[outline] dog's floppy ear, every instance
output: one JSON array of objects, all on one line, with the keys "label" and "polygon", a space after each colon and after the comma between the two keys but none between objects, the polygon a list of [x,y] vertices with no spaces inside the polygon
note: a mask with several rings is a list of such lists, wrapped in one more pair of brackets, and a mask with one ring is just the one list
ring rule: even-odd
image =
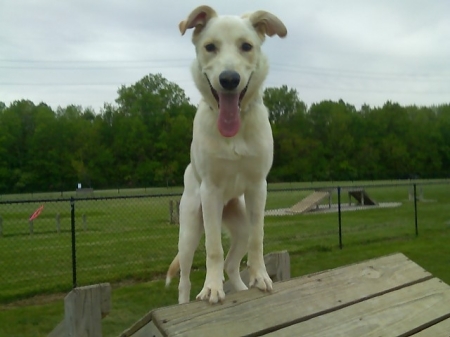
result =
[{"label": "dog's floppy ear", "polygon": [[190,13],[187,19],[179,23],[179,29],[182,35],[184,35],[187,29],[195,28],[194,35],[198,34],[205,26],[210,19],[217,16],[215,10],[208,6],[199,6]]},{"label": "dog's floppy ear", "polygon": [[268,12],[259,10],[249,15],[249,19],[251,23],[258,33],[263,40],[266,35],[270,37],[277,35],[280,37],[285,37],[287,34],[287,30],[285,26],[279,18],[272,14]]}]

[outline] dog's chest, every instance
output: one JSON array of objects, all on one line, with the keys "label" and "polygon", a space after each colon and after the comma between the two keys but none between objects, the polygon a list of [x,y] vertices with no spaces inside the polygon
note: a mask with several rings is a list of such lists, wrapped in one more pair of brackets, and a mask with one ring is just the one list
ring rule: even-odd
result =
[{"label": "dog's chest", "polygon": [[245,160],[246,158],[257,157],[260,155],[261,150],[259,146],[255,146],[255,144],[249,144],[249,142],[242,139],[229,139],[231,140],[226,140],[220,145],[221,149],[216,152],[217,157],[222,159],[235,160],[239,161],[240,160]]},{"label": "dog's chest", "polygon": [[212,171],[217,172],[222,175],[222,179],[226,177],[233,180],[239,177],[245,177],[246,180],[251,180],[257,176],[265,176],[270,168],[272,161],[272,148],[264,142],[258,141],[251,139],[236,138],[232,139],[226,139],[219,144],[220,149],[210,154],[209,158]]}]

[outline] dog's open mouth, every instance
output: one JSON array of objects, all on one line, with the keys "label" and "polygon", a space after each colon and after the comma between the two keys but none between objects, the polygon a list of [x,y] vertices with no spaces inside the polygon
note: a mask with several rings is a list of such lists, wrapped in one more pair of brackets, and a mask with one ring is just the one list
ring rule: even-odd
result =
[{"label": "dog's open mouth", "polygon": [[246,86],[240,93],[226,92],[219,92],[213,88],[210,82],[208,77],[206,75],[212,94],[217,102],[219,110],[218,127],[220,133],[225,137],[231,137],[235,136],[238,132],[240,127],[240,108],[242,100],[246,94],[247,90],[251,77],[250,78]]}]

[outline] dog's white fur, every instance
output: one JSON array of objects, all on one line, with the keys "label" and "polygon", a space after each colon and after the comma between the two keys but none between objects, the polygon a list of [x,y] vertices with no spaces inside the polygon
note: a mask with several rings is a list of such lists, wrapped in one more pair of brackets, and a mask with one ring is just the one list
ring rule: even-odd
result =
[{"label": "dog's white fur", "polygon": [[[193,78],[202,96],[194,121],[191,149],[191,162],[186,169],[184,177],[184,191],[180,204],[180,225],[178,253],[168,270],[166,284],[180,270],[179,303],[189,302],[191,285],[189,277],[194,254],[204,231],[205,235],[207,273],[203,288],[196,298],[214,303],[224,300],[223,281],[224,269],[236,291],[247,289],[240,276],[239,269],[241,260],[248,250],[249,284],[265,291],[272,291],[272,281],[267,273],[263,258],[264,212],[267,190],[266,177],[271,167],[273,158],[273,139],[267,111],[262,98],[262,84],[268,72],[268,61],[261,51],[261,46],[266,35],[284,37],[287,33],[285,26],[278,18],[268,12],[260,11],[240,17],[230,16],[218,16],[214,10],[206,5],[195,9],[178,27],[183,35],[187,29],[195,28],[192,39],[196,49],[197,56],[192,65]],[[238,93],[247,90],[240,103],[240,126],[237,134],[224,136],[218,126],[218,101],[214,96],[213,91],[226,94],[230,92],[222,86],[219,77],[224,70],[239,73],[240,83],[231,92]],[[224,262],[221,234],[221,223],[229,229],[231,240],[231,247]],[[244,43],[252,45],[250,49]]]}]

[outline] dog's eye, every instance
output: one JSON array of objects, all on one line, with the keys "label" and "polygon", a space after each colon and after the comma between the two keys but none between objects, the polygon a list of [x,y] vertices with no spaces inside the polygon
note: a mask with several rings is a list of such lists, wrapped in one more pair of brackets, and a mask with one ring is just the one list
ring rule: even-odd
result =
[{"label": "dog's eye", "polygon": [[205,46],[206,51],[211,52],[217,51],[216,50],[216,46],[212,43],[210,43],[206,45]]},{"label": "dog's eye", "polygon": [[248,52],[252,50],[253,46],[250,44],[246,42],[244,42],[241,46],[242,51]]}]

